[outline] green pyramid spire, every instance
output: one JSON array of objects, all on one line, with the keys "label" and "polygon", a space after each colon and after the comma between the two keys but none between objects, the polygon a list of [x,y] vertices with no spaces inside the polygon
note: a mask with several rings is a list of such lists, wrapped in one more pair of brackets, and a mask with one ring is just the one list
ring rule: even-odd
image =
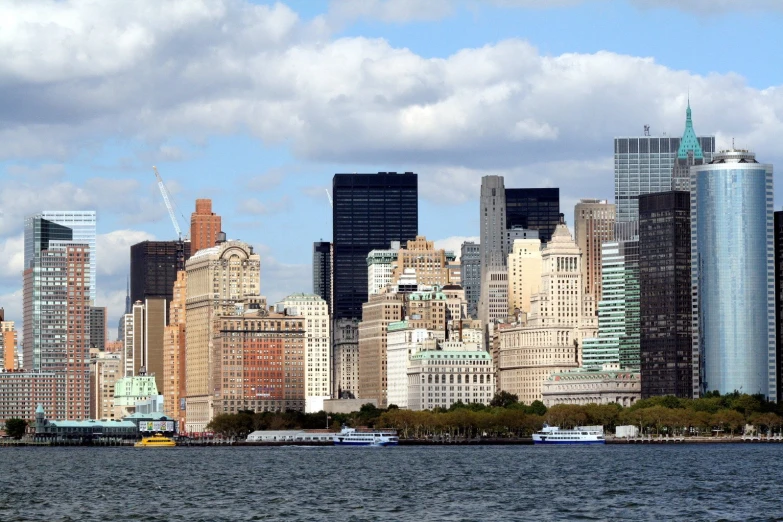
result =
[{"label": "green pyramid spire", "polygon": [[686,123],[685,130],[682,137],[678,151],[678,159],[687,159],[689,151],[693,151],[694,159],[703,159],[703,152],[693,128],[690,104],[688,99],[688,103],[686,111]]}]

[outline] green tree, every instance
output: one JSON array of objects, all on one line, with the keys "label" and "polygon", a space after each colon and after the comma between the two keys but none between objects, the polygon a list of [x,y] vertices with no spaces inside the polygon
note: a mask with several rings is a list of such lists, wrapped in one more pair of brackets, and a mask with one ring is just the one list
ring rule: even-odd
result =
[{"label": "green tree", "polygon": [[518,396],[505,391],[501,391],[496,393],[490,403],[490,407],[498,407],[505,408],[513,404],[518,402]]},{"label": "green tree", "polygon": [[530,406],[526,409],[527,413],[534,415],[540,416],[544,416],[547,412],[547,408],[542,401],[538,400],[532,402]]},{"label": "green tree", "polygon": [[21,439],[24,435],[28,426],[28,422],[25,420],[17,418],[12,418],[5,421],[5,431],[7,435],[17,440]]}]

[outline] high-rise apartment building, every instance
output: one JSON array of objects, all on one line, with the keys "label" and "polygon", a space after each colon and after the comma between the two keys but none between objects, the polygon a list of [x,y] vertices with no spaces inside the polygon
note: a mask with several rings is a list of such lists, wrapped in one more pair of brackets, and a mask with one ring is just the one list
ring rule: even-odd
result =
[{"label": "high-rise apartment building", "polygon": [[190,251],[192,255],[200,250],[215,246],[218,240],[218,235],[222,229],[221,216],[212,212],[212,199],[197,199],[195,203],[195,211],[191,214],[190,237]]},{"label": "high-rise apartment building", "polygon": [[694,395],[715,390],[723,394],[739,391],[750,394],[764,393],[771,401],[777,399],[773,199],[773,166],[758,163],[754,153],[742,149],[718,152],[710,164],[691,167],[691,254],[692,263]]},{"label": "high-rise apartment building", "polygon": [[542,265],[541,246],[540,240],[536,238],[530,239],[518,239],[514,241],[511,252],[508,257],[508,299],[509,309],[508,314],[512,316],[518,313],[531,313],[530,300],[532,295],[538,293],[541,280]]},{"label": "high-rise apartment building", "polygon": [[0,369],[11,370],[17,369],[18,336],[14,321],[6,321],[3,308],[0,308],[0,358]]},{"label": "high-rise apartment building", "polygon": [[539,238],[544,244],[550,240],[555,229],[559,222],[560,213],[559,204],[559,188],[507,188],[505,192],[505,225],[508,230],[519,228],[538,231]]},{"label": "high-rise apartment building", "polygon": [[304,387],[305,409],[306,413],[315,413],[323,410],[323,402],[331,397],[331,363],[330,356],[331,338],[329,313],[327,304],[321,297],[313,294],[291,294],[277,304],[277,311],[292,316],[298,316],[304,319],[305,342],[304,347]]},{"label": "high-rise apartment building", "polygon": [[203,432],[214,414],[213,402],[218,384],[215,380],[222,378],[222,354],[216,351],[214,341],[216,320],[220,316],[230,316],[236,313],[238,305],[261,302],[260,289],[260,258],[247,243],[239,241],[227,241],[212,247],[199,250],[187,262],[186,343],[187,349],[186,366],[186,432]]},{"label": "high-rise apartment building", "polygon": [[[615,137],[614,142],[614,159],[616,218],[618,222],[633,221],[638,219],[638,199],[640,195],[668,191],[672,190],[675,165],[681,165],[679,156],[683,155],[687,164],[688,153],[692,150],[695,161],[697,155],[696,150],[700,149],[703,162],[707,163],[711,160],[715,151],[715,136],[695,137],[692,126],[690,105],[686,112],[686,129],[683,138],[675,137],[654,137],[649,135],[630,137]],[[681,176],[683,170],[677,170],[677,177]],[[644,131],[649,134],[649,127]]]},{"label": "high-rise apartment building", "polygon": [[531,296],[531,310],[526,323],[499,329],[499,389],[518,395],[520,401],[527,403],[542,399],[542,385],[551,373],[576,368],[580,365],[582,339],[595,336],[596,326],[592,296],[585,294],[582,282],[582,254],[561,217],[561,222],[542,251],[542,269],[539,292]]},{"label": "high-rise apartment building", "polygon": [[602,281],[601,270],[601,260],[602,242],[614,240],[614,228],[616,211],[614,204],[609,204],[606,200],[592,199],[581,199],[576,205],[574,210],[575,230],[575,240],[583,254],[583,280],[586,292],[592,295],[598,303],[601,299],[601,285]]},{"label": "high-rise apartment building", "polygon": [[480,295],[481,273],[481,268],[480,245],[473,242],[466,242],[462,244],[460,257],[461,269],[461,285],[465,292],[465,296],[467,303],[468,316],[472,318],[476,318],[478,314],[478,304]]},{"label": "high-rise apartment building", "polygon": [[185,269],[185,264],[191,253],[191,243],[186,241],[144,241],[131,246],[130,253],[130,297],[132,303],[152,297],[157,298],[163,298],[170,302],[172,298],[172,289],[177,277],[177,272]]},{"label": "high-rise apartment building", "polygon": [[313,293],[321,297],[327,304],[331,311],[332,301],[332,246],[331,242],[318,241],[313,244]]},{"label": "high-rise apartment building", "polygon": [[168,416],[179,419],[180,426],[185,427],[185,415],[184,400],[186,396],[185,385],[185,372],[186,350],[185,342],[187,283],[187,274],[184,270],[177,273],[177,278],[173,285],[172,298],[169,308],[169,321],[164,331],[163,384],[162,390],[164,397],[164,411]]},{"label": "high-rise apartment building", "polygon": [[334,306],[332,312],[335,319],[362,317],[362,306],[367,300],[367,256],[371,250],[388,248],[391,241],[406,241],[416,239],[418,228],[418,175],[410,172],[402,174],[381,172],[377,174],[335,174],[333,181],[333,284]]},{"label": "high-rise apartment building", "polygon": [[639,196],[639,260],[640,282],[640,354],[641,394],[642,398],[671,395],[687,399],[693,395],[692,336],[690,194],[685,191],[670,191]]}]

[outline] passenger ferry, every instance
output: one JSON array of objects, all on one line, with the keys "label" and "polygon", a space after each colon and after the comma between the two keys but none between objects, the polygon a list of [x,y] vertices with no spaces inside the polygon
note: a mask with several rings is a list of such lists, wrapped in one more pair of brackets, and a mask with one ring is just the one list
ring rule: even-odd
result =
[{"label": "passenger ferry", "polygon": [[157,433],[150,437],[145,437],[140,441],[137,442],[133,445],[136,447],[172,447],[176,446],[176,442],[172,438],[164,436],[160,433]]},{"label": "passenger ferry", "polygon": [[572,429],[566,429],[562,430],[558,427],[552,427],[545,424],[541,431],[533,434],[533,438],[534,444],[605,444],[604,432],[602,426],[596,426],[576,427]]},{"label": "passenger ferry", "polygon": [[377,447],[398,445],[398,438],[396,430],[376,430],[358,431],[353,428],[349,428],[344,426],[340,432],[334,435],[333,440],[335,446],[375,446]]}]

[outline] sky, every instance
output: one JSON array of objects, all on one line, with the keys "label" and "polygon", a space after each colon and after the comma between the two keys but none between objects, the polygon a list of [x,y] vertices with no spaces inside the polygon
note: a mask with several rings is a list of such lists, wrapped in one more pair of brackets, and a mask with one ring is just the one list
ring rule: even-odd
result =
[{"label": "sky", "polygon": [[[108,306],[111,332],[123,310],[130,245],[148,239],[168,240],[176,238],[151,167],[156,164],[172,196],[180,224],[186,230],[196,198],[211,197],[228,237],[252,243],[262,259],[261,291],[272,304],[290,293],[312,291],[312,242],[331,239],[331,211],[326,192],[335,172],[413,171],[419,174],[419,233],[451,250],[478,234],[478,195],[482,175],[504,175],[506,187],[560,187],[561,210],[570,222],[575,202],[586,197],[613,200],[612,137],[641,134],[647,123],[653,135],[681,135],[689,95],[697,135],[716,135],[718,148],[735,146],[754,150],[761,161],[783,168],[783,70],[780,66],[783,0],[294,0],[278,3],[241,0],[94,0],[13,0],[0,3],[0,176],[0,304],[9,320],[22,321],[23,216],[43,210],[93,209],[98,212],[97,306]],[[776,209],[783,193],[776,183]]]}]

